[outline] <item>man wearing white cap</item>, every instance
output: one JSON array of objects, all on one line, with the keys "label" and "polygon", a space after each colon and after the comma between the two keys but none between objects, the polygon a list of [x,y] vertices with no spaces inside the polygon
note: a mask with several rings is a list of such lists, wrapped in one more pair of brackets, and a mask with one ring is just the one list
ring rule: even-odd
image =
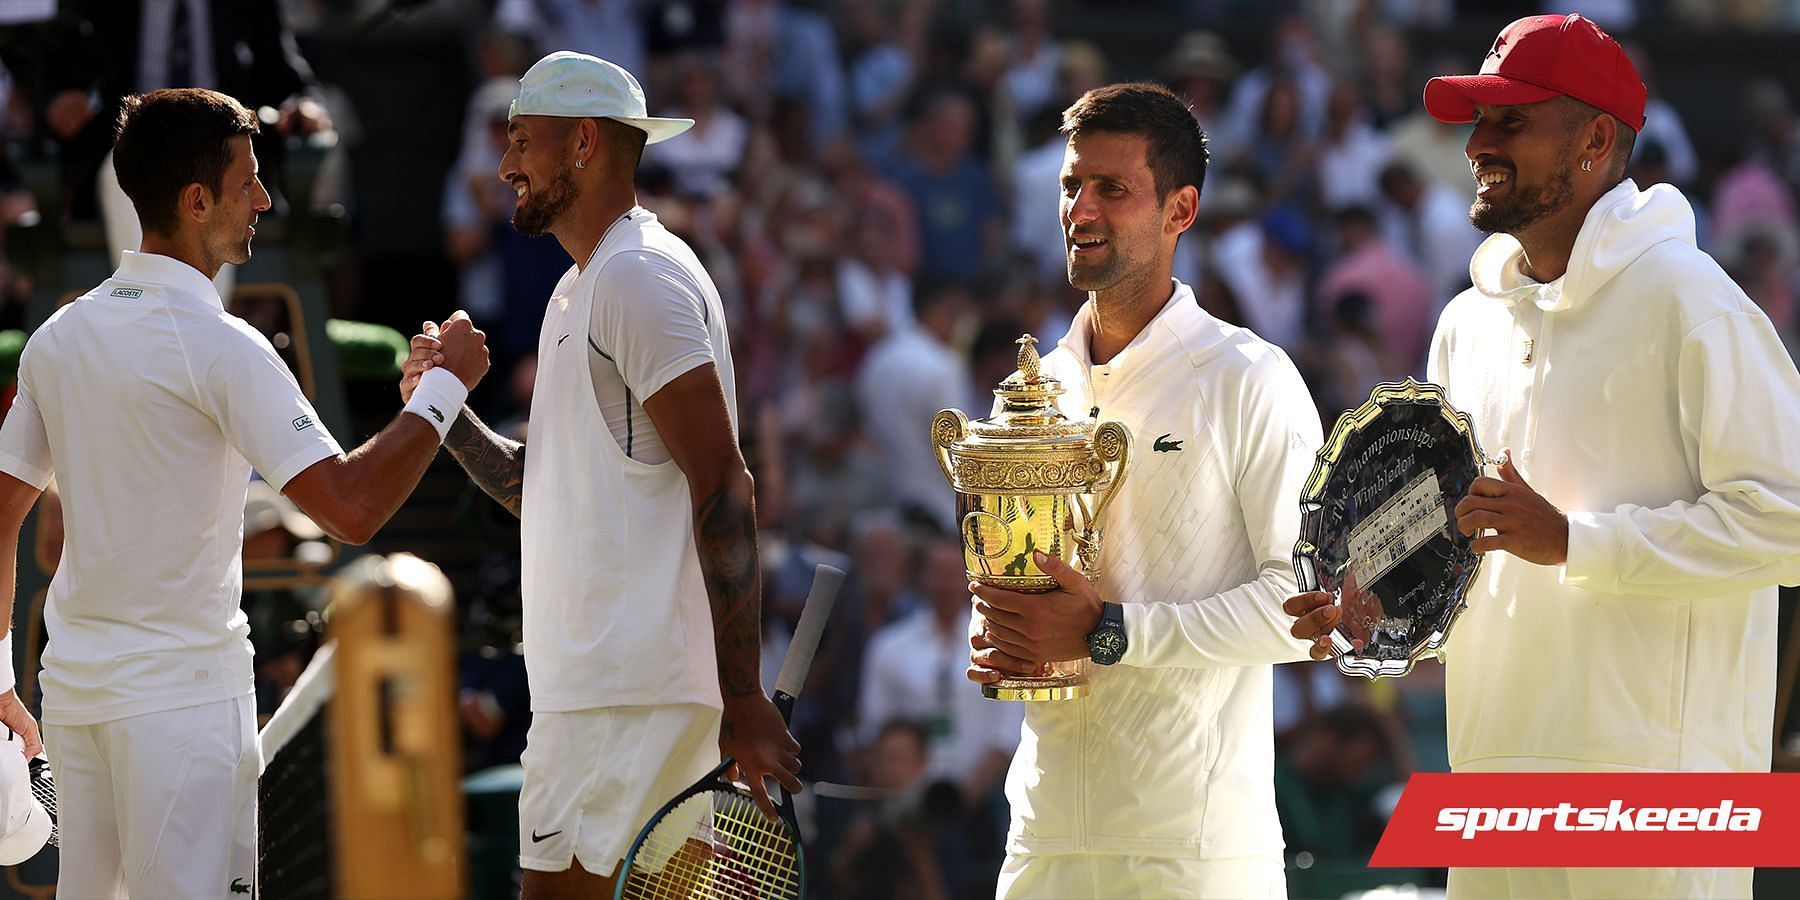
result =
[{"label": "man wearing white cap", "polygon": [[[1445,657],[1449,757],[1454,772],[1758,772],[1770,769],[1775,684],[1777,585],[1800,579],[1800,403],[1800,377],[1768,318],[1695,243],[1695,217],[1686,199],[1669,184],[1641,189],[1623,174],[1645,110],[1646,89],[1619,44],[1581,15],[1544,15],[1517,20],[1497,36],[1478,75],[1433,78],[1424,91],[1425,108],[1441,122],[1475,122],[1465,150],[1475,185],[1471,222],[1490,234],[1471,260],[1472,285],[1445,308],[1431,349],[1428,373],[1472,419],[1485,445],[1508,450],[1495,478],[1479,478],[1455,510],[1458,526],[1488,556]],[[1452,868],[1447,886],[1451,897],[1748,897],[1753,884],[1750,868]],[[1322,659],[1340,615],[1329,594],[1309,593],[1289,600],[1295,636],[1317,640],[1312,655]]]},{"label": "man wearing white cap", "polygon": [[[649,117],[640,85],[624,69],[590,55],[559,51],[542,59],[522,77],[499,175],[518,192],[513,224],[524,234],[552,234],[576,262],[550,297],[540,334],[529,446],[500,437],[465,409],[446,444],[474,481],[522,519],[524,640],[533,711],[520,804],[520,845],[526,898],[601,896],[636,831],[660,805],[729,754],[766,811],[765,774],[797,792],[798,748],[760,684],[760,577],[756,550],[752,479],[737,447],[734,374],[719,292],[691,249],[637,203],[632,180],[644,145],[684,132],[692,120]],[[434,323],[426,323],[407,366],[407,383],[435,364]]]}]

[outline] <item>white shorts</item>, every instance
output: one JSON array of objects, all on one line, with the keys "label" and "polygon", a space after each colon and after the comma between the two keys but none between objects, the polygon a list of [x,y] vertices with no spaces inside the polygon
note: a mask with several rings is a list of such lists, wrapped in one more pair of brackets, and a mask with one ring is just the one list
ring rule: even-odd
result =
[{"label": "white shorts", "polygon": [[87,898],[235,898],[248,896],[256,882],[255,864],[257,779],[260,764],[253,696],[248,696],[84,726],[45,725],[42,730],[57,789],[60,841],[59,896]]},{"label": "white shorts", "polygon": [[577,860],[588,873],[611,875],[640,829],[663,804],[719,764],[719,710],[700,704],[534,713],[522,759],[524,777],[520,798],[520,866],[535,871],[560,872]]},{"label": "white shorts", "polygon": [[1008,854],[1000,874],[996,893],[998,898],[1222,898],[1234,900],[1279,900],[1286,897],[1285,869],[1281,860],[1252,858],[1192,859],[1081,854],[1027,855]]}]

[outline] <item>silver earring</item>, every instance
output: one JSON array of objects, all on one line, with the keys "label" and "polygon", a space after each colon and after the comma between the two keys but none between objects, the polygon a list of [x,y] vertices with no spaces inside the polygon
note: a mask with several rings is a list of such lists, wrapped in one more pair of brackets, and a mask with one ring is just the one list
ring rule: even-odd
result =
[{"label": "silver earring", "polygon": [[1581,167],[1582,171],[1587,172],[1593,172],[1593,164],[1591,160],[1582,160]]},{"label": "silver earring", "polygon": [[[576,167],[583,169],[585,168],[585,160],[577,160]],[[1584,168],[1586,165],[1584,162]]]}]

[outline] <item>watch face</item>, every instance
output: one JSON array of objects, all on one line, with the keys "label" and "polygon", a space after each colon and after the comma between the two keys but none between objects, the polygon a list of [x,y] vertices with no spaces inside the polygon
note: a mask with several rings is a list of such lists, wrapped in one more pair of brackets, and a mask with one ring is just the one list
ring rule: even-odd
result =
[{"label": "watch face", "polygon": [[1126,647],[1125,635],[1113,625],[1106,623],[1090,637],[1090,650],[1094,661],[1103,664],[1114,664],[1122,657]]}]

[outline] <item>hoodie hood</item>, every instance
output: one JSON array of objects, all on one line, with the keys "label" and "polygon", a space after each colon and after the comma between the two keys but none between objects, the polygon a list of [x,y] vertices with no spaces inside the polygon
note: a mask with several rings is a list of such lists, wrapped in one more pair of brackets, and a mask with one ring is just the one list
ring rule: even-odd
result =
[{"label": "hoodie hood", "polygon": [[1531,280],[1520,269],[1524,251],[1517,239],[1508,234],[1493,234],[1479,246],[1471,261],[1470,276],[1476,291],[1511,305],[1528,298],[1546,312],[1570,310],[1598,292],[1620,272],[1655,245],[1672,239],[1696,246],[1695,218],[1691,206],[1678,190],[1663,183],[1642,191],[1628,178],[1601,197],[1588,212],[1573,247],[1569,267],[1563,276],[1545,285]]}]

